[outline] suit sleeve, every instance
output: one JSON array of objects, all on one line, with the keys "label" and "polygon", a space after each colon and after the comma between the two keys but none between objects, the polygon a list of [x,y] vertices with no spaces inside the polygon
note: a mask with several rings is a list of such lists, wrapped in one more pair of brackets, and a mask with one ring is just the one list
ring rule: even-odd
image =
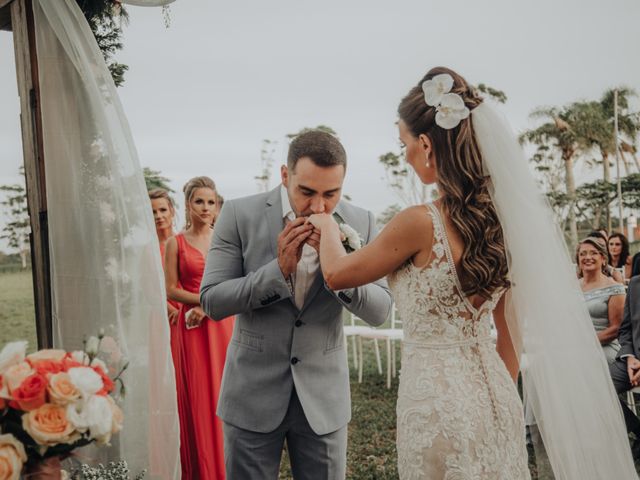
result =
[{"label": "suit sleeve", "polygon": [[291,297],[291,292],[281,271],[276,258],[258,269],[245,275],[243,264],[242,242],[237,223],[235,202],[229,200],[224,206],[216,223],[211,245],[207,256],[205,270],[200,288],[200,304],[210,318],[220,320],[232,315],[266,307],[278,301]]},{"label": "suit sleeve", "polygon": [[[381,326],[390,316],[392,305],[392,297],[386,279],[382,278],[372,283],[355,288],[336,291],[329,290],[325,283],[325,288],[331,292],[346,309],[372,326]],[[366,240],[367,244],[374,239],[377,234],[375,218],[371,212],[368,212],[368,234]]]},{"label": "suit sleeve", "polygon": [[630,306],[630,294],[631,288],[626,296],[622,323],[619,329],[618,338],[621,347],[617,355],[618,360],[619,359],[630,355],[635,357],[635,350],[633,345],[633,341]]}]

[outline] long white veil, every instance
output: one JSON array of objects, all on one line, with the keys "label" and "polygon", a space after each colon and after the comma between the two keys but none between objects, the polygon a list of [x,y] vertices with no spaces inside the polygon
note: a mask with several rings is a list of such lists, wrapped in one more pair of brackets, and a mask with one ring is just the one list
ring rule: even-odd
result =
[{"label": "long white veil", "polygon": [[556,479],[569,480],[637,479],[620,406],[612,384],[605,358],[598,342],[569,256],[561,233],[553,221],[551,211],[536,185],[520,145],[506,120],[485,102],[472,111],[472,122],[482,154],[486,173],[490,175],[493,190],[491,194],[503,229],[509,258],[509,271],[512,284],[508,313],[510,330],[521,355],[523,387],[536,420]]},{"label": "long white veil", "polygon": [[112,439],[112,448],[79,452],[81,461],[127,460],[133,474],[149,468],[148,478],[176,479],[180,477],[179,433],[174,372],[170,354],[164,283],[158,244],[149,200],[131,133],[112,79],[91,31],[75,0],[35,0],[33,4],[38,58],[49,229],[54,345],[70,350],[82,348],[83,336],[96,335],[102,328],[107,336],[102,344],[102,356],[116,372],[126,360],[130,364],[123,377],[127,388],[123,403],[124,429]]}]

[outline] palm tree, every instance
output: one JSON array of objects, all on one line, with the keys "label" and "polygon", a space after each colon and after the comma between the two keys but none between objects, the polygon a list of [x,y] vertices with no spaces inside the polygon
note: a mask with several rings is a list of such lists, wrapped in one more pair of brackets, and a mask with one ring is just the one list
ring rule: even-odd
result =
[{"label": "palm tree", "polygon": [[569,227],[569,241],[572,247],[577,244],[577,224],[575,211],[576,191],[574,172],[574,164],[578,154],[584,146],[579,140],[571,125],[573,112],[570,107],[545,107],[534,110],[529,117],[536,119],[545,119],[544,123],[536,128],[523,132],[520,137],[521,142],[539,146],[544,146],[557,151],[563,163],[565,188],[567,198],[569,205],[567,220]]},{"label": "palm tree", "polygon": [[633,113],[629,112],[629,100],[634,97],[638,96],[635,90],[627,87],[619,87],[605,91],[600,101],[603,111],[610,125],[609,129],[613,138],[614,110],[614,102],[615,92],[617,89],[618,101],[618,127],[620,132],[623,137],[620,144],[620,154],[624,161],[625,165],[626,173],[630,173],[625,155],[630,153],[637,167],[640,172],[640,162],[635,155],[637,151],[637,139],[640,132],[640,116],[637,112]]}]

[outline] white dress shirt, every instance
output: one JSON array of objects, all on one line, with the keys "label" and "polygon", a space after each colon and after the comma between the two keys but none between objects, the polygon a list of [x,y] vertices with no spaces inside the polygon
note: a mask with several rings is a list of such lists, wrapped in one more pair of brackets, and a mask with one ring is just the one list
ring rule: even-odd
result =
[{"label": "white dress shirt", "polygon": [[[316,250],[306,243],[303,246],[301,258],[297,265],[296,271],[292,276],[292,281],[294,289],[294,303],[298,309],[302,309],[307,294],[319,269],[319,258]],[[281,185],[281,194],[283,213],[282,213],[285,223],[295,220],[296,216],[291,207],[287,191],[285,187]]]}]

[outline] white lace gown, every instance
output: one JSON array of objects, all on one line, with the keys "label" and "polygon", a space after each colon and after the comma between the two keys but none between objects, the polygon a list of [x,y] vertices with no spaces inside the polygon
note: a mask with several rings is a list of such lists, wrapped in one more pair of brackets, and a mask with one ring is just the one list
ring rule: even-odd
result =
[{"label": "white lace gown", "polygon": [[490,316],[503,291],[497,292],[478,309],[474,308],[462,292],[443,224],[438,211],[433,205],[428,205],[434,224],[434,242],[432,260],[425,268],[419,269],[409,262],[389,276],[389,282],[401,316],[405,333],[397,408],[397,444],[399,477],[403,480],[511,480],[530,479],[525,442],[525,430],[522,404],[515,386],[490,337]]}]

